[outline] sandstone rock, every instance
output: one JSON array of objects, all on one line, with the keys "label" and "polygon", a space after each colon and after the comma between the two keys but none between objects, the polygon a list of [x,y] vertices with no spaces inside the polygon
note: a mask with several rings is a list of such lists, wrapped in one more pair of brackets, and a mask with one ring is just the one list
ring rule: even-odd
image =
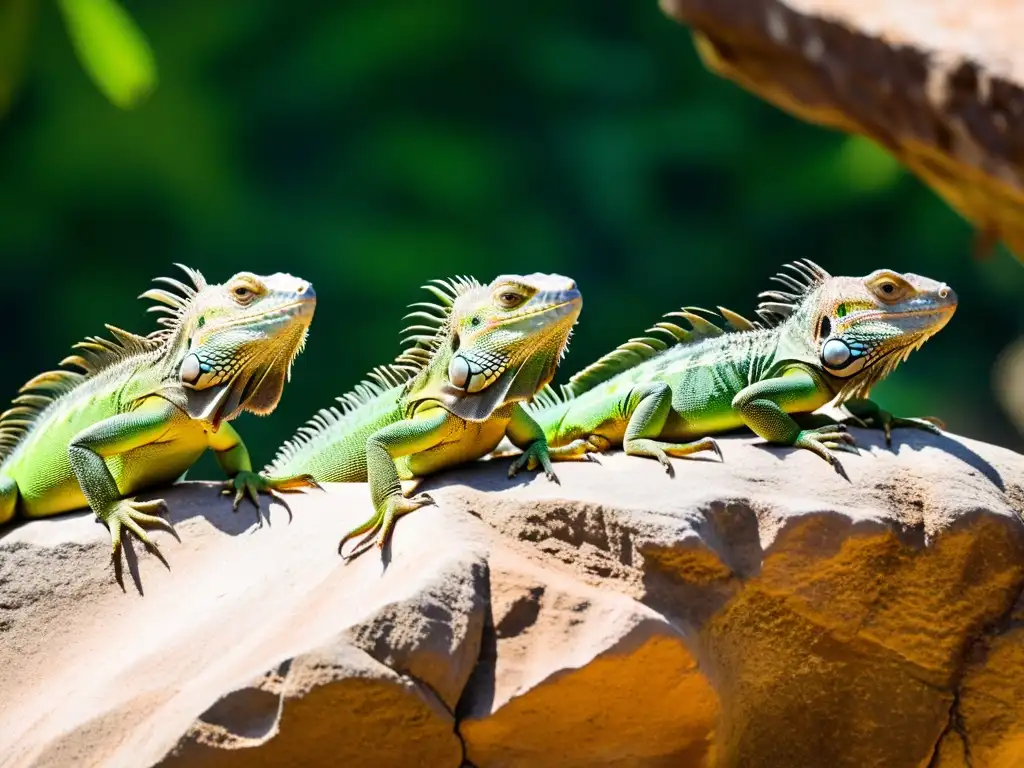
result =
[{"label": "sandstone rock", "polygon": [[1024,260],[1024,58],[1017,39],[1024,20],[1024,5],[1004,0],[981,0],[967,4],[956,0],[724,0],[661,0],[662,8],[674,18],[693,27],[700,56],[708,67],[804,120],[868,136],[883,145],[982,232],[982,241],[990,245],[1001,239]]},{"label": "sandstone rock", "polygon": [[503,460],[433,477],[425,484],[439,503],[400,520],[391,548],[343,565],[335,552],[338,537],[370,511],[365,485],[332,485],[327,492],[288,497],[291,513],[276,503],[259,529],[251,508],[235,514],[209,484],[187,483],[166,493],[181,541],[156,532],[171,569],[138,547],[122,591],[108,563],[105,529],[83,513],[6,528],[0,546],[0,757],[2,766],[274,765],[679,766],[1010,766],[1024,763],[1024,628],[1024,456],[961,438],[900,431],[890,452],[869,432],[855,430],[863,454],[844,458],[848,482],[810,452],[768,447],[752,436],[723,439],[724,460],[676,460],[672,479],[654,462],[612,454],[597,465],[559,464],[560,486],[535,475],[508,480]]}]

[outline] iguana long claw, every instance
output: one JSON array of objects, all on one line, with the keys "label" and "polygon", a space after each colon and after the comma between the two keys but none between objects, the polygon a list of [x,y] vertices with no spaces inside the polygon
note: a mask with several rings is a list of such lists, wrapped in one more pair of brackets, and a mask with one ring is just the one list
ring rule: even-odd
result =
[{"label": "iguana long claw", "polygon": [[515,477],[521,469],[525,468],[530,471],[537,469],[538,467],[542,468],[548,480],[560,484],[552,466],[550,450],[544,440],[537,440],[532,443],[518,456],[511,463],[508,472],[509,479]]},{"label": "iguana long claw", "polygon": [[169,531],[177,538],[177,533],[170,521],[149,513],[156,512],[168,512],[166,501],[161,499],[142,502],[130,498],[119,500],[111,504],[108,510],[96,516],[107,524],[111,537],[112,545],[111,558],[116,561],[122,547],[122,531],[126,529],[131,532],[167,566],[167,562],[157,546],[150,538],[140,524],[153,525]]},{"label": "iguana long claw", "polygon": [[855,448],[855,438],[841,425],[823,427],[816,429],[802,430],[794,442],[792,446],[810,450],[824,459],[835,468],[844,478],[849,479],[840,461],[831,451],[841,451],[857,454],[859,450]]},{"label": "iguana long claw", "polygon": [[[370,541],[376,538],[376,548],[383,549],[398,518],[422,507],[437,504],[429,494],[423,493],[410,498],[399,495],[389,496],[382,507],[368,520],[345,534],[339,542],[338,552],[347,563],[370,548]],[[351,539],[364,533],[368,534],[358,542],[350,554],[345,555],[343,551],[344,545]]]},{"label": "iguana long claw", "polygon": [[[604,445],[589,438],[578,438],[566,445],[555,447],[548,447],[549,458],[553,461],[592,461],[600,464],[595,455],[608,450],[608,444],[606,440]],[[532,464],[526,468],[534,469],[536,465]]]},{"label": "iguana long claw", "polygon": [[260,507],[259,493],[266,493],[271,496],[276,492],[290,492],[308,488],[324,489],[309,475],[299,475],[281,478],[274,478],[244,470],[239,472],[232,478],[222,482],[221,495],[229,495],[234,494],[232,507],[235,512],[244,498],[250,499],[258,511]]}]

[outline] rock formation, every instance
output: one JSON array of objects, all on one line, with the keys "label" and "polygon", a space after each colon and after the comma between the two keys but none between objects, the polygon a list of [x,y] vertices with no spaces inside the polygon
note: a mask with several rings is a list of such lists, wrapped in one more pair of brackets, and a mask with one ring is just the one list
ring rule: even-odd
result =
[{"label": "rock formation", "polygon": [[979,248],[986,248],[1001,240],[1024,261],[1024,57],[1018,39],[1024,20],[1024,5],[1004,0],[903,0],[660,0],[666,13],[693,28],[696,44],[706,66],[802,119],[870,137],[886,148],[980,230]]},{"label": "rock formation", "polygon": [[188,483],[166,494],[180,539],[156,532],[170,569],[137,545],[119,588],[108,560],[108,534],[88,513],[68,515],[5,529],[0,546],[0,762],[6,766],[300,766],[779,766],[1007,766],[1024,764],[1024,524],[1024,456],[965,439],[900,430],[891,452],[872,433],[854,429],[863,453],[843,457],[849,482],[810,452],[771,447],[742,435],[722,441],[725,460],[676,460],[673,478],[655,462],[612,454],[593,464],[559,464],[560,486],[532,474],[508,480],[504,459],[437,476],[423,485],[439,502],[399,521],[391,548],[343,565],[335,550],[340,535],[369,512],[365,485],[335,485],[273,505],[260,528],[250,506],[235,513],[209,484]]}]

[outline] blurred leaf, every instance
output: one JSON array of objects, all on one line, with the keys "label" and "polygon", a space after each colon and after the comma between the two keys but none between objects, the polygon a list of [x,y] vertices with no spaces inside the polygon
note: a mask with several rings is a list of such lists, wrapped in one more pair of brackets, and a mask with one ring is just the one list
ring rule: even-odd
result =
[{"label": "blurred leaf", "polygon": [[872,141],[862,136],[849,136],[842,142],[836,160],[836,175],[847,183],[850,188],[864,192],[879,191],[890,187],[904,174],[904,169],[893,156]]},{"label": "blurred leaf", "polygon": [[0,0],[0,117],[4,114],[11,104],[21,82],[27,48],[36,16],[37,0]]},{"label": "blurred leaf", "polygon": [[131,109],[143,102],[156,87],[157,77],[155,61],[147,40],[126,11],[113,0],[59,0],[74,48],[83,66],[98,87],[112,103],[123,109]]}]

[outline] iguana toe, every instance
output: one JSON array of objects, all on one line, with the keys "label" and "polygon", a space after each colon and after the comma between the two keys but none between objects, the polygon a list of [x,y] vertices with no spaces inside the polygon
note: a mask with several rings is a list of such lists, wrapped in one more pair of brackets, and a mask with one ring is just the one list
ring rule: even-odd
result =
[{"label": "iguana toe", "polygon": [[286,492],[310,488],[322,491],[324,490],[323,486],[318,482],[312,474],[302,474],[281,478],[264,478],[268,485],[268,489],[272,491],[281,491]]},{"label": "iguana toe", "polygon": [[792,446],[810,450],[824,459],[836,469],[845,479],[849,479],[847,474],[841,463],[832,451],[839,451],[857,453],[855,438],[840,425],[819,428],[801,431]]},{"label": "iguana toe", "polygon": [[247,498],[252,501],[258,512],[260,508],[259,493],[266,493],[272,496],[281,492],[290,492],[310,488],[323,489],[313,476],[308,474],[291,476],[280,478],[272,478],[249,471],[243,471],[222,483],[221,495],[233,495],[232,511],[237,511],[243,499]]},{"label": "iguana toe", "polygon": [[122,499],[113,503],[107,511],[96,516],[106,523],[110,532],[112,544],[112,559],[117,559],[122,547],[122,533],[126,529],[132,533],[167,566],[167,562],[157,546],[142,527],[142,524],[157,526],[169,531],[177,538],[177,533],[170,522],[150,512],[167,512],[166,502],[161,499],[142,502],[137,502],[133,499]]},{"label": "iguana toe", "polygon": [[558,479],[553,470],[549,450],[545,443],[536,440],[519,455],[515,457],[509,467],[508,474],[509,479],[515,477],[521,469],[534,470],[538,468],[542,468],[548,480],[558,483]]},{"label": "iguana toe", "polygon": [[[423,493],[410,498],[399,495],[389,496],[382,507],[368,520],[343,536],[338,545],[339,553],[347,563],[376,544],[377,548],[383,549],[387,542],[398,518],[424,506],[437,505],[429,494]],[[364,533],[368,534],[356,544],[351,553],[344,555],[343,548],[349,540]]]}]

